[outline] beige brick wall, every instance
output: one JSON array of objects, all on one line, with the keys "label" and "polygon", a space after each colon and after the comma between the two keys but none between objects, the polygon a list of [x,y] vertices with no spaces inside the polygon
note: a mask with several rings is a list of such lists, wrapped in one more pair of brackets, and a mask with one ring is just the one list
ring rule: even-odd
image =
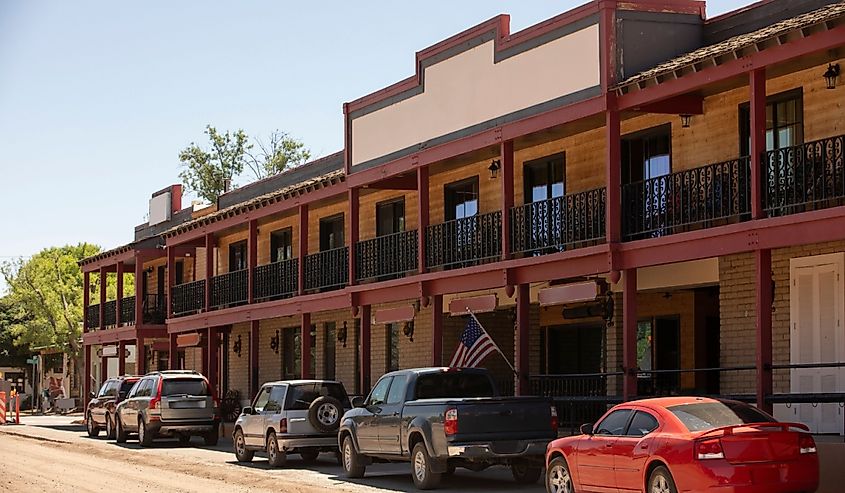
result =
[{"label": "beige brick wall", "polygon": [[[250,339],[251,323],[243,323],[233,325],[228,337],[228,348],[222,348],[228,351],[227,389],[236,390],[240,393],[242,399],[249,399],[249,378],[250,348]],[[241,346],[240,356],[234,352],[234,346],[240,336]]]}]

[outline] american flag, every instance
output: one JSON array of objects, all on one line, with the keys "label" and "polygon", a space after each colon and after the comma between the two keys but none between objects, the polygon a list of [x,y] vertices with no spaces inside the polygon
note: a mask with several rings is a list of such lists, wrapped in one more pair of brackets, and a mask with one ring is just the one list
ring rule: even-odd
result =
[{"label": "american flag", "polygon": [[475,367],[482,362],[485,357],[491,353],[498,350],[497,346],[480,324],[474,316],[471,316],[461,336],[455,353],[450,363],[450,367],[462,367],[471,368]]}]

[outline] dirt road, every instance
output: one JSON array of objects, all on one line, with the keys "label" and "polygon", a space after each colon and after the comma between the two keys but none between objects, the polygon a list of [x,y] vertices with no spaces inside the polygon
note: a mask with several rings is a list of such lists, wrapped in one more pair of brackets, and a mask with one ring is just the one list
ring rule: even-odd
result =
[{"label": "dirt road", "polygon": [[[3,472],[0,476],[0,490],[20,492],[94,492],[111,491],[134,492],[260,492],[323,493],[327,490],[354,493],[369,493],[389,491],[415,491],[407,464],[377,465],[369,467],[365,479],[352,481],[345,479],[332,454],[323,454],[316,465],[306,465],[293,455],[284,469],[270,469],[265,459],[259,458],[247,465],[237,463],[225,442],[214,448],[201,447],[199,440],[189,447],[178,446],[174,441],[157,442],[153,448],[141,449],[135,441],[122,445],[103,439],[89,439],[79,426],[71,426],[69,421],[32,420],[23,426],[0,427],[0,462]],[[507,491],[543,492],[542,484],[524,486],[513,483],[507,470],[499,468],[478,474],[461,470],[453,477],[445,479],[439,493],[459,492],[464,493]]]}]

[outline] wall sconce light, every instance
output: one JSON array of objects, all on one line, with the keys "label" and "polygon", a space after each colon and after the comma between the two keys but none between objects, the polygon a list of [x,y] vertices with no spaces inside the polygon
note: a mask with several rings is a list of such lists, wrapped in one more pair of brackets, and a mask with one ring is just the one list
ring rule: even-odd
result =
[{"label": "wall sconce light", "polygon": [[683,114],[679,115],[681,120],[682,128],[688,128],[690,127],[692,115],[690,114]]},{"label": "wall sconce light", "polygon": [[826,89],[835,89],[836,85],[836,80],[840,74],[840,67],[838,63],[834,64],[830,63],[826,71],[823,75],[826,82]]},{"label": "wall sconce light", "polygon": [[275,336],[270,337],[270,347],[277,355],[279,352],[280,346],[279,337],[280,339],[279,330],[276,330]]},{"label": "wall sconce light", "polygon": [[500,159],[495,159],[493,160],[492,160],[490,165],[488,168],[491,174],[491,179],[493,179],[497,178],[501,165],[501,163]]},{"label": "wall sconce light", "polygon": [[614,325],[613,321],[615,309],[615,303],[612,290],[608,289],[605,295],[605,299],[603,305],[603,318],[605,322],[608,327],[612,327]]},{"label": "wall sconce light", "polygon": [[238,335],[237,339],[233,344],[232,349],[235,354],[240,358],[241,356],[242,346],[241,335]]},{"label": "wall sconce light", "polygon": [[407,337],[409,338],[410,342],[413,342],[414,328],[414,323],[411,319],[411,321],[406,321],[403,327],[403,334]]},{"label": "wall sconce light", "polygon": [[337,342],[342,344],[344,348],[346,347],[347,337],[347,322],[343,320],[343,325],[337,332]]}]

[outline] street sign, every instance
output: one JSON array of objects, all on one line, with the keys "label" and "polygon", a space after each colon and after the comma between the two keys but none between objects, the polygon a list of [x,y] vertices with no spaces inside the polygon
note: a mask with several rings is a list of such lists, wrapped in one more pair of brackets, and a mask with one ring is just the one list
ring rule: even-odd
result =
[{"label": "street sign", "polygon": [[27,364],[33,365],[37,365],[38,363],[38,357],[36,356],[37,357],[28,358],[26,361]]}]

